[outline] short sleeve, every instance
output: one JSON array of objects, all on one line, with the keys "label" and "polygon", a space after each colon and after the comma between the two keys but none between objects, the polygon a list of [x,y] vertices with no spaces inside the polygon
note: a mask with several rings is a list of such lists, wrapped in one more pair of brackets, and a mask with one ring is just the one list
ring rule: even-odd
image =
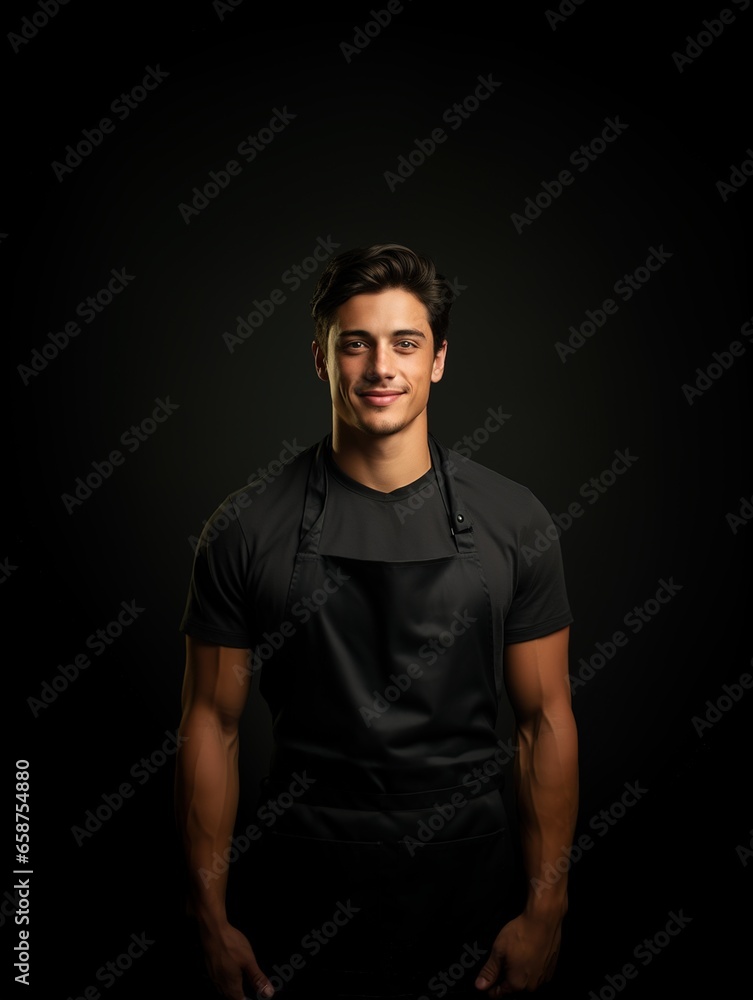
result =
[{"label": "short sleeve", "polygon": [[239,519],[239,508],[228,497],[217,509],[205,525],[196,547],[187,600],[179,630],[193,637],[235,648],[248,648],[252,646],[247,582],[249,566],[248,548]]},{"label": "short sleeve", "polygon": [[505,643],[515,643],[541,637],[565,627],[573,621],[567,593],[558,531],[552,521],[550,514],[539,500],[531,494],[532,509],[530,518],[520,537],[517,578],[514,596],[505,621]]}]

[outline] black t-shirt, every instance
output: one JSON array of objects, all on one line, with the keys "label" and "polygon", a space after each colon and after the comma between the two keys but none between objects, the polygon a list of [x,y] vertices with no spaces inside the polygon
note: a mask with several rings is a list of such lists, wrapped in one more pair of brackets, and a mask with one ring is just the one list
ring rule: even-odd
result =
[{"label": "black t-shirt", "polygon": [[[207,522],[197,545],[187,601],[180,628],[188,635],[230,647],[255,649],[270,640],[285,620],[287,595],[297,550],[308,474],[318,446],[313,445],[281,467],[277,475],[257,479],[230,494]],[[472,518],[477,549],[492,601],[496,688],[502,692],[502,651],[505,644],[540,638],[573,622],[566,591],[558,535],[544,506],[527,488],[451,450],[447,469],[455,477],[456,490]],[[382,561],[429,559],[456,552],[434,468],[412,484],[386,494],[372,489],[347,476],[327,453],[328,496],[320,552],[335,556]]]}]

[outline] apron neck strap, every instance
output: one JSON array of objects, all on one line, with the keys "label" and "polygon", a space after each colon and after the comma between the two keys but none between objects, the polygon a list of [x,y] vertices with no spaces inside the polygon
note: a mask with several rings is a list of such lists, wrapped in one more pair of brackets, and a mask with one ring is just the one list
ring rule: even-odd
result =
[{"label": "apron neck strap", "polygon": [[[454,473],[457,466],[446,448],[429,432],[428,441],[432,464],[449,523],[449,528],[459,552],[471,552],[475,550],[471,519],[468,511],[457,492],[454,479]],[[308,478],[303,515],[300,532],[300,542],[308,537],[309,547],[318,550],[327,497],[327,481],[325,456],[331,453],[331,431],[315,447]]]},{"label": "apron neck strap", "polygon": [[456,488],[454,473],[457,467],[448,450],[430,432],[429,443],[433,467],[436,475],[440,493],[448,516],[450,530],[453,535],[459,552],[475,551],[471,518]]}]

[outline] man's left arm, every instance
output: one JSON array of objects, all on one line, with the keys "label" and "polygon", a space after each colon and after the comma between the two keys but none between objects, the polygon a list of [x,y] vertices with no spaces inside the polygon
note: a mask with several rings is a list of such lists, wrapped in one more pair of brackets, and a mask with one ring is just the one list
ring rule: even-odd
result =
[{"label": "man's left arm", "polygon": [[[528,882],[527,900],[523,912],[504,926],[496,938],[489,957],[475,984],[492,999],[514,992],[534,990],[552,977],[559,953],[562,922],[567,911],[567,869],[563,874],[558,862],[571,847],[578,811],[578,752],[576,724],[572,709],[568,670],[569,626],[543,637],[506,645],[504,657],[505,685],[516,719],[515,786],[523,861]],[[558,878],[546,877],[554,870]]]}]

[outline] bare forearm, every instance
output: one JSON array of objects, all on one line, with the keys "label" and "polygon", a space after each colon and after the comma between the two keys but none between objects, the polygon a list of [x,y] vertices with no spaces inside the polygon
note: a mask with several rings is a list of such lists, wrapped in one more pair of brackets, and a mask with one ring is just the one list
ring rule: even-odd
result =
[{"label": "bare forearm", "polygon": [[519,749],[515,774],[523,859],[528,879],[528,896],[525,910],[531,915],[561,918],[567,909],[567,861],[577,818],[578,792],[577,736],[574,719],[569,713],[553,720],[544,714],[535,724],[521,726],[518,731]]},{"label": "bare forearm", "polygon": [[176,785],[177,818],[183,839],[193,912],[203,929],[211,932],[226,924],[225,898],[227,882],[227,864],[220,864],[223,853],[230,844],[238,805],[238,750],[237,733],[228,732],[214,719],[197,714],[184,717],[180,732],[187,739],[180,749],[177,762]]}]

